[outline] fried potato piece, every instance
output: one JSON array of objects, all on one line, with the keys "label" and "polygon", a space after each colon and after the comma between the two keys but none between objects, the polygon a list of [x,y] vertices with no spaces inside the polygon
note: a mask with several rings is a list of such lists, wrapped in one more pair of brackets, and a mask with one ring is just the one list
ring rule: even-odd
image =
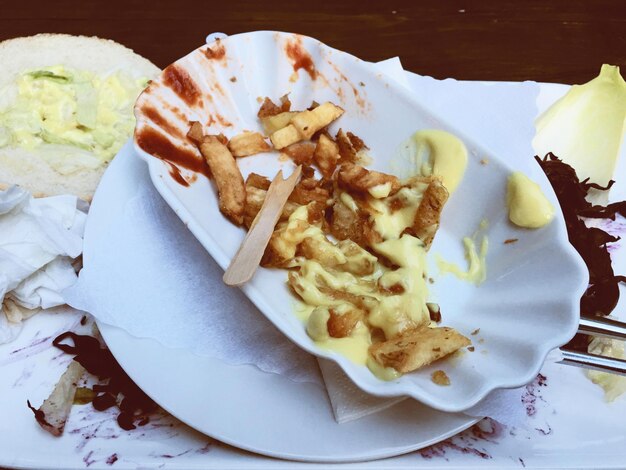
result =
[{"label": "fried potato piece", "polygon": [[368,351],[374,360],[385,367],[391,367],[401,373],[407,373],[418,369],[454,352],[462,347],[470,345],[471,341],[452,328],[446,327],[431,328],[427,327],[416,329],[405,332],[400,336],[392,339],[371,345]]},{"label": "fried potato piece", "polygon": [[288,111],[278,114],[264,117],[260,118],[262,125],[267,135],[270,135],[279,130],[285,127],[290,124],[291,120],[297,113],[293,111]]},{"label": "fried potato piece", "polygon": [[333,205],[330,217],[329,229],[331,234],[339,240],[344,240],[348,239],[352,240],[361,246],[366,247],[382,242],[382,236],[374,229],[373,224],[368,214],[360,210],[354,211],[341,202],[336,200]]},{"label": "fried potato piece", "polygon": [[340,155],[340,159],[341,163],[351,162],[355,162],[357,158],[356,153],[357,153],[349,139],[341,128],[336,135],[335,139],[337,143]]},{"label": "fried potato piece", "polygon": [[243,157],[252,155],[263,152],[269,151],[270,147],[261,134],[257,132],[250,132],[246,131],[231,138],[228,143],[228,147],[234,157]]},{"label": "fried potato piece", "polygon": [[340,163],[352,162],[353,163],[357,161],[358,157],[358,152],[367,147],[362,140],[351,132],[346,133],[340,128],[336,136],[336,141],[338,145],[340,156]]},{"label": "fried potato piece", "polygon": [[340,266],[340,269],[359,276],[363,276],[371,274],[374,272],[376,265],[377,258],[353,241],[351,240],[342,240],[337,245],[346,258],[346,263]]},{"label": "fried potato piece", "polygon": [[321,181],[311,178],[309,179],[302,179],[295,187],[288,200],[301,205],[305,205],[312,201],[315,201],[321,204],[325,207],[330,197],[330,193],[329,189],[323,186]]},{"label": "fried potato piece", "polygon": [[[401,186],[397,177],[372,170],[368,170],[362,166],[350,163],[346,163],[341,166],[338,175],[338,180],[339,186],[352,191],[367,192],[373,196],[378,197],[378,189],[382,187],[386,193],[383,197],[385,197],[396,192]],[[389,188],[384,188],[386,184]]]},{"label": "fried potato piece", "polygon": [[[337,300],[340,300],[353,305],[364,311],[368,311],[378,302],[374,296],[352,294],[349,292],[332,288],[327,286],[322,285],[317,287],[321,293],[328,295]],[[361,281],[361,284],[366,284],[366,281]],[[374,290],[376,286],[372,286],[372,290]]]},{"label": "fried potato piece", "polygon": [[254,173],[250,173],[247,178],[245,184],[246,188],[251,187],[261,189],[267,191],[271,185],[271,181],[267,177]]},{"label": "fried potato piece", "polygon": [[194,144],[198,145],[202,142],[203,134],[204,136],[203,129],[201,123],[197,121],[193,121],[187,134],[188,139],[192,141]]},{"label": "fried potato piece", "polygon": [[291,243],[286,240],[288,238],[297,238],[298,234],[303,233],[308,225],[305,221],[299,221],[295,224],[292,224],[292,227],[288,230],[285,223],[279,224],[279,228],[274,231],[266,248],[263,256],[260,265],[264,267],[285,267],[296,255],[298,243]]},{"label": "fried potato piece", "polygon": [[278,224],[271,237],[261,262],[261,266],[268,267],[285,267],[294,259],[299,245],[304,239],[303,235],[307,228],[320,222],[323,206],[319,203],[313,201],[306,205],[307,218],[303,219],[289,220]]},{"label": "fried potato piece", "polygon": [[282,149],[283,152],[289,156],[291,160],[298,165],[311,165],[313,162],[313,155],[316,148],[315,144],[310,142],[298,142]]},{"label": "fried potato piece", "polygon": [[291,119],[291,124],[296,128],[302,139],[310,139],[316,132],[325,127],[341,116],[344,112],[344,110],[330,102],[326,102],[310,110],[304,111],[299,113]]},{"label": "fried potato piece", "polygon": [[346,260],[345,256],[341,249],[328,240],[327,239],[309,238],[305,238],[300,245],[298,250],[305,258],[315,260],[326,268],[334,268],[343,264],[345,264]]},{"label": "fried potato piece", "polygon": [[290,111],[291,103],[287,93],[280,98],[281,105],[279,106],[275,104],[272,100],[267,97],[264,100],[257,114],[258,117],[261,118],[277,115],[281,113]]},{"label": "fried potato piece", "polygon": [[439,225],[442,210],[448,198],[449,194],[447,190],[438,178],[433,178],[429,185],[424,192],[422,200],[416,212],[413,225],[413,230],[416,236],[423,241],[427,248],[431,245]]},{"label": "fried potato piece", "polygon": [[347,136],[353,148],[356,153],[360,152],[362,149],[366,149],[367,147],[362,139],[361,139],[357,136],[351,132],[347,132],[346,136]]},{"label": "fried potato piece", "polygon": [[298,131],[293,124],[289,124],[271,134],[270,139],[274,147],[279,150],[302,140],[302,139]]},{"label": "fried potato piece", "polygon": [[329,178],[333,175],[340,157],[338,145],[328,136],[325,134],[320,134],[313,156],[314,160],[324,177]]},{"label": "fried potato piece", "polygon": [[365,312],[349,304],[344,304],[344,306],[330,308],[329,310],[330,316],[327,322],[327,329],[330,337],[343,338],[349,336],[352,331],[359,321],[364,318]]},{"label": "fried potato piece", "polygon": [[207,162],[214,177],[218,190],[219,204],[221,212],[233,222],[238,225],[242,225],[246,199],[246,191],[242,175],[236,162],[233,156],[226,145],[220,141],[219,136],[210,135],[204,136],[200,146],[200,150]]}]

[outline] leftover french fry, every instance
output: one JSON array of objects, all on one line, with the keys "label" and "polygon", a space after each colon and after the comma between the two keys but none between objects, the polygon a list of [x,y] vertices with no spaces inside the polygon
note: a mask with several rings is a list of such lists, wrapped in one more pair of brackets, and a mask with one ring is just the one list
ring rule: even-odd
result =
[{"label": "leftover french fry", "polygon": [[453,329],[446,327],[430,328],[426,326],[418,329],[406,332],[399,337],[370,345],[369,351],[374,360],[385,367],[391,367],[401,373],[410,372],[425,366],[466,346],[471,344],[470,340]]},{"label": "leftover french fry", "polygon": [[340,157],[338,145],[328,136],[325,134],[320,134],[313,156],[315,162],[324,176],[330,179],[336,168]]},{"label": "leftover french fry", "polygon": [[194,144],[199,145],[201,142],[204,134],[202,125],[199,121],[195,121],[190,123],[191,125],[189,130],[187,136]]},{"label": "leftover french fry", "polygon": [[281,104],[280,106],[276,105],[272,100],[267,97],[264,100],[257,114],[257,116],[261,119],[265,117],[277,115],[281,113],[290,111],[291,103],[287,93],[280,98]]},{"label": "leftover french fry", "polygon": [[372,220],[370,219],[369,214],[359,209],[355,211],[347,206],[341,201],[336,200],[333,204],[330,218],[329,231],[336,238],[340,240],[352,240],[361,246],[368,247],[374,244],[383,241],[381,235],[374,229]]},{"label": "leftover french fry", "polygon": [[298,165],[311,165],[313,162],[313,155],[316,147],[314,143],[310,142],[298,142],[282,149],[283,153],[289,156],[291,160]]},{"label": "leftover french fry", "polygon": [[209,135],[204,137],[200,145],[200,150],[210,168],[216,183],[218,191],[219,205],[222,213],[237,225],[242,225],[246,199],[246,192],[243,178],[235,160],[229,149],[220,138],[220,136]]},{"label": "leftover french fry", "polygon": [[272,133],[270,139],[275,149],[281,149],[288,146],[300,141],[302,139],[297,129],[291,124],[290,124]]},{"label": "leftover french fry", "polygon": [[377,198],[378,194],[377,189],[381,189],[386,192],[383,197],[387,196],[394,193],[401,187],[397,177],[372,170],[368,170],[361,166],[351,163],[347,163],[341,166],[338,176],[338,182],[340,186],[353,191],[364,192],[369,192],[371,196]]},{"label": "leftover french fry", "polygon": [[358,322],[364,318],[365,312],[355,307],[346,304],[343,308],[329,308],[330,317],[327,322],[327,328],[330,337],[341,338],[348,337]]},{"label": "leftover french fry", "polygon": [[267,135],[270,135],[279,130],[285,127],[290,124],[291,120],[298,112],[287,111],[275,115],[265,116],[261,118],[261,122],[264,129]]},{"label": "leftover french fry", "polygon": [[228,147],[234,157],[244,157],[263,152],[269,151],[270,147],[261,134],[257,132],[244,132],[231,138],[228,143]]},{"label": "leftover french fry", "polygon": [[438,227],[443,207],[448,199],[449,193],[439,179],[434,178],[425,190],[421,201],[416,213],[413,225],[413,230],[416,236],[422,240],[427,247],[431,244]]},{"label": "leftover french fry", "polygon": [[297,114],[291,119],[291,123],[298,131],[302,139],[310,139],[314,133],[327,126],[342,115],[344,111],[343,109],[327,101],[311,110],[303,111]]}]

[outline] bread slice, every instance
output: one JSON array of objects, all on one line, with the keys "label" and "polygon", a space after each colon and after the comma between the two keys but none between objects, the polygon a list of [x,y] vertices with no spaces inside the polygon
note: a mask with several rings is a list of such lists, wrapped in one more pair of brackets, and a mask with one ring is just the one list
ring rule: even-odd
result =
[{"label": "bread slice", "polygon": [[[160,71],[154,64],[127,48],[113,41],[96,37],[76,36],[64,34],[39,34],[34,36],[11,39],[0,43],[0,90],[11,84],[23,71],[58,65],[103,75],[120,71],[134,78],[155,77]],[[16,184],[32,192],[36,197],[63,194],[74,194],[85,200],[90,201],[105,168],[105,164],[96,166],[82,163],[92,161],[84,150],[66,146],[62,148],[51,144],[44,144],[32,150],[21,148],[0,148],[0,189]],[[62,174],[57,171],[42,157],[46,155],[62,154],[64,158],[69,159],[75,168]]]}]

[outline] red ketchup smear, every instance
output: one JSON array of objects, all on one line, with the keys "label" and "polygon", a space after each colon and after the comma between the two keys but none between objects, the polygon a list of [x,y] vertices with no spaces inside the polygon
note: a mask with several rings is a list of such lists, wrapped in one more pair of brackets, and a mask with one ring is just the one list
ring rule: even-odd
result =
[{"label": "red ketchup smear", "polygon": [[207,48],[204,52],[205,56],[210,60],[216,60],[220,61],[225,59],[226,51],[224,46],[218,38],[212,48]]},{"label": "red ketchup smear", "polygon": [[308,73],[312,80],[316,80],[318,73],[310,55],[302,46],[300,40],[295,41],[291,41],[286,44],[285,51],[291,62],[292,60],[294,72],[298,72],[299,69],[303,69]]},{"label": "red ketchup smear", "polygon": [[191,106],[198,105],[202,106],[201,93],[198,87],[187,71],[174,64],[167,67],[163,72],[163,84],[171,89],[186,103]]},{"label": "red ketchup smear", "polygon": [[137,143],[144,151],[168,163],[170,167],[170,175],[179,183],[184,186],[189,186],[189,184],[182,176],[180,172],[180,168],[184,168],[193,172],[202,174],[209,178],[211,177],[211,173],[207,163],[201,156],[191,150],[178,147],[162,134],[152,128],[144,127],[138,133],[136,137]]},{"label": "red ketchup smear", "polygon": [[180,129],[167,120],[157,109],[151,106],[145,106],[140,110],[143,114],[166,133],[175,137],[181,138],[185,137],[180,130]]}]

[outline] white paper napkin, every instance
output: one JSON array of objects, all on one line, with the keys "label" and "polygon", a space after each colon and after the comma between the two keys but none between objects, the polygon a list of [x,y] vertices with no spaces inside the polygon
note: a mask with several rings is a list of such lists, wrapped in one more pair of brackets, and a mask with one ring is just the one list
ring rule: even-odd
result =
[{"label": "white paper napkin", "polygon": [[86,217],[85,213],[77,209],[78,201],[75,196],[59,196],[35,199],[26,191],[17,187],[12,187],[0,193],[0,344],[10,341],[15,338],[21,329],[21,319],[26,318],[41,308],[50,308],[65,303],[60,292],[77,280],[71,261],[82,253],[83,234]]}]

